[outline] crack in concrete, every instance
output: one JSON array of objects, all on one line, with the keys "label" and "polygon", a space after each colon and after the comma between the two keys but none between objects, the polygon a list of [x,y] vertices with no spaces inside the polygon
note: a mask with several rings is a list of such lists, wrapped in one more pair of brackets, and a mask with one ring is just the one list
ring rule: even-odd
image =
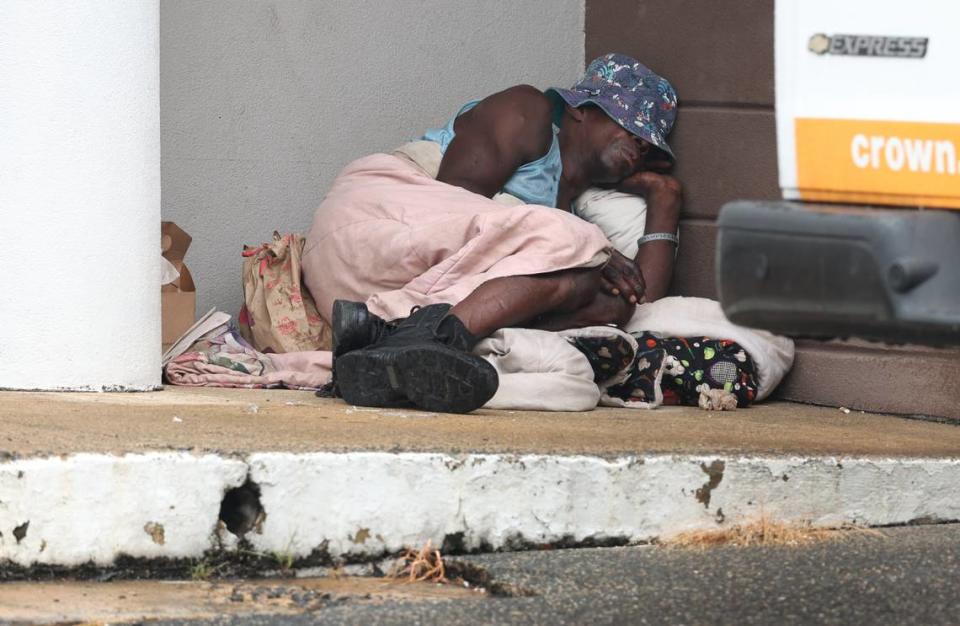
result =
[{"label": "crack in concrete", "polygon": [[251,480],[248,476],[241,486],[227,490],[224,495],[221,504],[218,518],[230,532],[240,538],[250,531],[262,532],[262,525],[266,518],[266,512],[261,502],[261,491],[259,485]]},{"label": "crack in concrete", "polygon": [[716,460],[711,462],[709,466],[702,462],[700,466],[702,470],[708,477],[708,481],[701,487],[696,490],[695,495],[696,499],[703,504],[706,509],[709,509],[712,491],[719,486],[723,478],[723,474],[725,469],[725,462],[721,460]]},{"label": "crack in concrete", "polygon": [[13,530],[13,535],[16,540],[17,545],[21,543],[21,542],[27,535],[28,528],[30,524],[29,520],[17,526]]}]

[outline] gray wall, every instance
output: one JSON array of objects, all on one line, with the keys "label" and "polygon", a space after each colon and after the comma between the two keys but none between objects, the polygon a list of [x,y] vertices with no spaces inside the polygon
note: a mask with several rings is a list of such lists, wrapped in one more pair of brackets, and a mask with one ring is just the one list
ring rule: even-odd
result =
[{"label": "gray wall", "polygon": [[542,87],[572,83],[584,69],[584,0],[352,0],[348,2],[298,0],[259,2],[231,0],[161,0],[161,39],[162,215],[176,222],[194,237],[186,260],[198,283],[198,310],[202,313],[214,305],[234,315],[242,301],[240,274],[242,244],[267,241],[273,231],[304,231],[336,172],[353,159],[372,152],[388,150],[447,120],[463,102],[524,81]]}]

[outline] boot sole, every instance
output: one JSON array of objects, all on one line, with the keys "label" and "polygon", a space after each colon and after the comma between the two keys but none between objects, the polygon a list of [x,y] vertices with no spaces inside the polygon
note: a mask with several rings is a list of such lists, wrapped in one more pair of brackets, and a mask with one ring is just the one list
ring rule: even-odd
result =
[{"label": "boot sole", "polygon": [[397,397],[401,394],[418,408],[434,412],[467,413],[481,407],[493,397],[498,387],[498,376],[496,370],[482,358],[441,345],[426,344],[403,347],[358,350],[340,357],[337,362],[339,384],[344,400],[354,405],[384,407],[398,406]]}]

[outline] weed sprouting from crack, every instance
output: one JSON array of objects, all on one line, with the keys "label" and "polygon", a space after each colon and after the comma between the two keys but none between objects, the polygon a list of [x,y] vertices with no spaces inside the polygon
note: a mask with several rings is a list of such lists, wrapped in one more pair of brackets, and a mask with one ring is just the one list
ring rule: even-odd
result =
[{"label": "weed sprouting from crack", "polygon": [[439,549],[433,548],[431,539],[427,541],[419,551],[407,550],[400,558],[391,572],[387,574],[388,578],[409,583],[420,582],[430,582],[442,584],[450,583],[446,576],[446,568]]},{"label": "weed sprouting from crack", "polygon": [[722,546],[746,547],[751,546],[798,546],[827,541],[832,541],[857,536],[886,537],[883,533],[875,529],[851,524],[845,524],[838,526],[815,526],[808,522],[784,522],[772,520],[765,515],[757,520],[734,525],[726,528],[685,532],[666,537],[658,541],[659,545],[669,548],[703,549]]},{"label": "weed sprouting from crack", "polygon": [[272,551],[271,555],[281,572],[288,572],[292,570],[296,559],[295,555],[289,551]]},{"label": "weed sprouting from crack", "polygon": [[190,579],[196,581],[207,581],[217,574],[222,569],[224,564],[216,565],[212,564],[206,559],[200,559],[193,564],[190,569]]}]

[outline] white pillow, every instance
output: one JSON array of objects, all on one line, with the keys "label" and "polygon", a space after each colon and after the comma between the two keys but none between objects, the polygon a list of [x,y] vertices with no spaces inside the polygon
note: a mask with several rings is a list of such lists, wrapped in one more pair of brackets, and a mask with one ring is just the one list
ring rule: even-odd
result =
[{"label": "white pillow", "polygon": [[575,215],[599,227],[618,251],[630,258],[634,258],[638,250],[637,241],[645,233],[646,201],[642,197],[618,191],[598,188],[590,188],[576,199],[573,204],[573,211]]}]

